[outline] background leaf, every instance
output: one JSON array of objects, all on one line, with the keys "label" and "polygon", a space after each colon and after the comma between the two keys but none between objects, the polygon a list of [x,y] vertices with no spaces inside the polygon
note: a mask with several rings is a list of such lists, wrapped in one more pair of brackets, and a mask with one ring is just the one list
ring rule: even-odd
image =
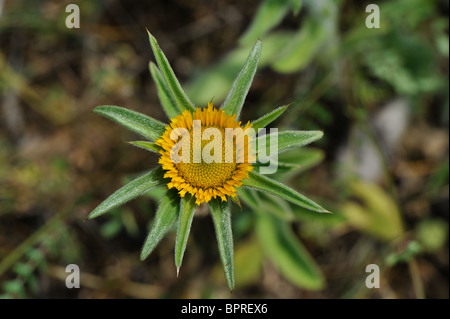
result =
[{"label": "background leaf", "polygon": [[320,270],[307,251],[285,223],[276,218],[266,214],[259,214],[256,227],[258,238],[261,243],[262,248],[282,274],[292,282],[300,287],[312,290],[322,289],[324,285],[324,279]]},{"label": "background leaf", "polygon": [[272,64],[272,68],[278,72],[289,73],[301,70],[310,63],[310,62],[315,56],[323,45],[325,40],[327,39],[326,35],[326,31],[321,24],[310,19],[306,19],[302,27],[291,40],[289,44],[286,45],[280,53],[277,60]]},{"label": "background leaf", "polygon": [[348,201],[342,205],[341,209],[342,213],[353,226],[382,240],[389,241],[399,237],[403,234],[403,227],[400,213],[396,204],[391,197],[376,185],[360,181],[354,181],[351,186],[353,195],[362,201],[362,205],[352,201]]},{"label": "background leaf", "polygon": [[288,0],[265,0],[260,5],[257,12],[250,25],[240,39],[240,44],[248,44],[253,42],[262,37],[269,31],[281,22],[288,12],[290,8]]}]

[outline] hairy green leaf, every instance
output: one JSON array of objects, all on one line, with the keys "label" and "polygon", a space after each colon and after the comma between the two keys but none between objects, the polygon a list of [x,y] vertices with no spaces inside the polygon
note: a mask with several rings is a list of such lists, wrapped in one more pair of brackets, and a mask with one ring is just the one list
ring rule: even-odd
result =
[{"label": "hairy green leaf", "polygon": [[251,121],[252,127],[255,131],[255,133],[257,133],[259,129],[266,127],[269,124],[278,118],[287,109],[289,105],[285,105],[280,107],[265,115],[252,122]]},{"label": "hairy green leaf", "polygon": [[183,90],[176,76],[165,55],[159,46],[156,40],[153,35],[148,32],[150,42],[155,58],[167,85],[170,90],[179,110],[182,111],[186,110],[195,111],[195,107]]},{"label": "hairy green leaf", "polygon": [[187,243],[192,221],[194,216],[195,208],[195,197],[186,194],[181,200],[181,205],[179,217],[179,221],[176,239],[175,248],[175,263],[177,270],[177,276],[182,263],[182,262]]},{"label": "hairy green leaf", "polygon": [[178,218],[180,207],[180,200],[176,193],[169,190],[164,197],[157,211],[151,230],[148,235],[145,242],[141,252],[140,260],[145,260],[151,253],[160,241],[173,226]]},{"label": "hairy green leaf", "polygon": [[233,238],[231,224],[231,215],[229,203],[221,201],[220,199],[213,199],[210,203],[211,213],[216,233],[219,251],[228,286],[231,291],[234,289],[235,280],[234,279],[234,257]]},{"label": "hairy green leaf", "polygon": [[243,200],[246,204],[256,212],[264,214],[272,214],[284,220],[292,220],[294,217],[293,211],[288,202],[283,199],[268,193],[259,193],[254,189],[244,187],[240,187],[237,191],[239,198]]},{"label": "hairy green leaf", "polygon": [[133,180],[122,187],[115,192],[106,199],[98,206],[92,211],[88,217],[90,219],[97,217],[107,212],[113,208],[117,207],[123,204],[148,191],[154,187],[163,183],[164,182],[163,175],[163,171],[160,166],[151,171]]},{"label": "hairy green leaf", "polygon": [[262,44],[259,39],[254,46],[236,79],[233,84],[232,88],[228,94],[222,106],[223,110],[228,114],[232,115],[236,114],[238,118],[248,92],[256,72],[260,57]]},{"label": "hairy green leaf", "polygon": [[255,172],[249,172],[249,177],[243,181],[243,186],[249,187],[258,190],[267,192],[281,197],[297,205],[304,207],[313,211],[325,213],[329,213],[329,212],[313,201],[289,187],[276,181]]},{"label": "hairy green leaf", "polygon": [[147,138],[152,141],[154,141],[160,137],[164,133],[166,125],[159,121],[141,113],[137,112],[122,107],[106,105],[97,107],[92,111],[95,113],[103,116],[117,123],[130,130]]},{"label": "hairy green leaf", "polygon": [[178,108],[170,90],[165,81],[160,71],[156,65],[152,62],[149,63],[149,68],[152,76],[157,88],[157,91],[160,102],[167,116],[171,119],[175,117],[180,114],[180,110]]},{"label": "hairy green leaf", "polygon": [[158,154],[161,149],[159,146],[154,143],[145,141],[130,141],[128,143],[137,147],[150,151]]}]

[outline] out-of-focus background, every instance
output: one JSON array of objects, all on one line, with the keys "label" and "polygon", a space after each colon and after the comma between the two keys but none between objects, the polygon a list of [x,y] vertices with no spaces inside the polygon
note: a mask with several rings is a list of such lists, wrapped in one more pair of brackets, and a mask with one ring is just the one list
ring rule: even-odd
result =
[{"label": "out-of-focus background", "polygon": [[[0,0],[0,296],[7,298],[427,298],[448,298],[449,260],[448,242],[449,196],[449,105],[448,74],[449,40],[448,1],[410,0],[374,1],[380,8],[380,28],[366,27],[368,1],[321,0],[199,1],[49,0],[44,1]],[[220,104],[256,39],[264,40],[261,61],[242,113],[242,120],[252,120],[282,105],[293,103],[272,126],[281,129],[323,129],[325,138],[291,156],[302,159],[302,166],[283,175],[283,181],[333,211],[332,216],[306,212],[273,198],[259,198],[274,227],[266,233],[255,229],[257,207],[234,207],[233,224],[235,248],[236,290],[230,295],[221,267],[213,226],[207,210],[200,207],[194,219],[183,265],[177,279],[173,256],[174,234],[167,236],[144,263],[138,258],[161,194],[155,191],[97,219],[83,222],[91,210],[129,179],[157,164],[157,156],[126,143],[137,136],[92,112],[93,107],[106,104],[124,106],[167,122],[147,66],[153,58],[145,28],[149,29],[158,40],[189,96],[200,107],[212,99]],[[67,264],[77,264],[81,272],[81,288],[69,289],[65,286]],[[80,7],[80,28],[66,28],[66,5],[74,3]],[[380,288],[370,289],[365,286],[368,264],[377,264],[380,271]]]}]

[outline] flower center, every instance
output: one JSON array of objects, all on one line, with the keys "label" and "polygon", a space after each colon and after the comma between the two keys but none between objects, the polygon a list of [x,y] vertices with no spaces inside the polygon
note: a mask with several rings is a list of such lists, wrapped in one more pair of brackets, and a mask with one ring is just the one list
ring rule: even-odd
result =
[{"label": "flower center", "polygon": [[[236,197],[236,188],[242,185],[242,180],[248,177],[248,172],[253,169],[252,165],[253,157],[249,147],[252,138],[246,134],[246,129],[252,126],[248,123],[243,127],[235,120],[236,115],[231,116],[226,114],[221,109],[217,110],[213,108],[212,103],[208,103],[208,108],[204,109],[199,108],[193,113],[186,111],[171,120],[164,133],[155,143],[161,147],[161,157],[159,161],[166,172],[164,177],[172,179],[167,185],[169,189],[173,187],[177,188],[181,197],[188,193],[196,197],[196,203],[208,202],[213,198],[219,196],[223,201],[227,200],[226,196]],[[183,152],[188,152],[189,156],[183,156]],[[177,133],[174,138],[173,133]]]},{"label": "flower center", "polygon": [[[221,135],[220,141],[215,140],[217,137],[212,136],[210,140],[205,140],[200,138],[203,134],[205,127],[202,127],[202,134],[194,137],[193,130],[189,130],[191,144],[190,151],[190,160],[186,163],[182,161],[174,166],[178,169],[181,176],[194,187],[206,188],[223,186],[224,183],[232,177],[233,173],[236,169],[237,165],[235,158],[235,147],[233,147],[233,161],[229,163],[225,162],[226,155],[225,148],[225,132],[224,128],[219,128],[215,126],[210,126],[213,128],[217,128]],[[212,143],[219,146],[221,153],[219,157],[221,159],[217,162],[213,161],[209,163],[205,161],[204,155],[201,157],[201,163],[194,163],[194,145],[201,145],[201,150],[202,156],[205,150],[209,150],[204,146]],[[214,156],[215,148],[205,155]]]}]

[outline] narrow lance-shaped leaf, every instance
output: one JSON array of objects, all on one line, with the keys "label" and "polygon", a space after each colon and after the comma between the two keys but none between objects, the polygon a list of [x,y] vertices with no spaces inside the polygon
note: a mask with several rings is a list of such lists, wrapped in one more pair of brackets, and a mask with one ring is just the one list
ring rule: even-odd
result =
[{"label": "narrow lance-shaped leaf", "polygon": [[182,111],[186,110],[195,111],[195,108],[193,104],[189,99],[182,88],[176,76],[165,55],[158,45],[157,41],[151,33],[147,31],[149,36],[150,42],[155,58],[167,85],[170,90],[179,109]]},{"label": "narrow lance-shaped leaf", "polygon": [[110,119],[126,128],[147,138],[152,141],[154,141],[160,137],[164,132],[166,125],[159,121],[141,113],[130,110],[122,107],[105,105],[106,106],[99,106],[94,109],[93,112],[103,116]]},{"label": "narrow lance-shaped leaf", "polygon": [[169,119],[173,118],[180,114],[180,112],[172,95],[169,88],[166,83],[160,71],[156,65],[152,62],[150,62],[149,67],[152,77],[156,85],[159,99],[162,106]]},{"label": "narrow lance-shaped leaf", "polygon": [[160,146],[156,145],[155,143],[144,141],[131,141],[127,143],[135,146],[158,154],[161,149]]},{"label": "narrow lance-shaped leaf", "polygon": [[222,106],[223,110],[228,114],[232,115],[236,114],[238,118],[248,92],[256,72],[260,57],[262,44],[259,39],[254,46],[236,79],[233,84],[232,88],[228,94]]},{"label": "narrow lance-shaped leaf", "polygon": [[178,217],[180,206],[180,200],[176,192],[169,190],[165,195],[159,207],[155,217],[153,223],[152,227],[147,237],[141,252],[140,260],[145,260],[151,253],[160,241],[173,226],[175,223]]},{"label": "narrow lance-shaped leaf", "polygon": [[280,116],[287,109],[289,105],[285,105],[280,107],[265,115],[252,122],[251,121],[252,127],[255,131],[255,133],[257,133],[259,129],[266,127],[268,125]]},{"label": "narrow lance-shaped leaf", "polygon": [[[280,152],[286,151],[295,147],[299,147],[304,146],[313,142],[319,139],[323,136],[323,131],[285,131],[283,132],[266,134],[257,138],[258,144],[258,151],[261,147],[260,145],[264,143],[265,139],[265,153],[261,156],[268,156],[271,154],[282,153]],[[277,144],[271,143],[272,139],[276,139]],[[258,153],[262,153],[259,150]]]},{"label": "narrow lance-shaped leaf", "polygon": [[313,211],[325,213],[329,213],[329,212],[313,201],[289,187],[276,181],[255,172],[249,172],[249,177],[243,181],[243,186],[249,187],[258,190],[267,192],[281,197],[295,204],[306,208]]},{"label": "narrow lance-shaped leaf", "polygon": [[218,199],[213,199],[210,203],[211,213],[216,233],[219,251],[225,274],[228,286],[231,291],[234,289],[234,257],[233,238],[231,224],[231,214],[229,204]]},{"label": "narrow lance-shaped leaf", "polygon": [[123,204],[148,191],[154,187],[163,183],[164,182],[162,169],[163,168],[159,167],[133,180],[122,187],[115,192],[105,200],[91,212],[88,218],[91,219],[99,216],[114,208]]},{"label": "narrow lance-shaped leaf", "polygon": [[194,216],[195,208],[195,197],[191,196],[187,194],[181,200],[181,207],[179,216],[179,220],[177,233],[175,247],[175,263],[177,270],[177,277],[182,263],[183,258],[187,243],[192,221]]},{"label": "narrow lance-shaped leaf", "polygon": [[259,214],[257,220],[256,228],[258,237],[265,252],[283,275],[296,285],[300,287],[313,290],[317,290],[323,288],[324,284],[324,278],[318,266],[310,255],[288,226],[288,224],[268,214]]}]

